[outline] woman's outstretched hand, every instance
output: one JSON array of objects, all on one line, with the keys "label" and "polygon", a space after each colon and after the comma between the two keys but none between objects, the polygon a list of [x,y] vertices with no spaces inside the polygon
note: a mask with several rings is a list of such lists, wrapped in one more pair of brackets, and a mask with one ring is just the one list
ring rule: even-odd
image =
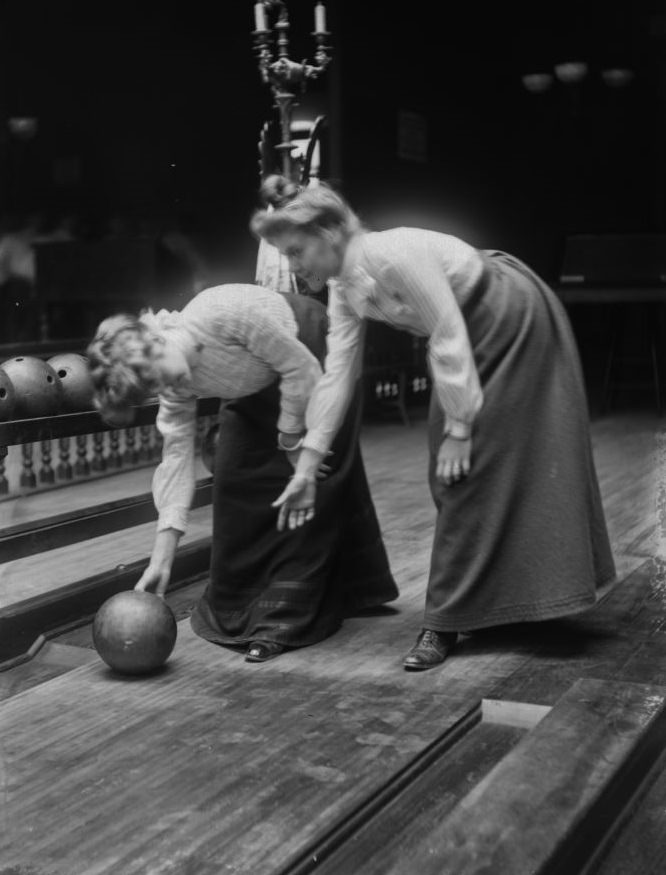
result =
[{"label": "woman's outstretched hand", "polygon": [[313,478],[300,475],[295,473],[282,493],[271,506],[279,509],[277,527],[279,531],[283,531],[286,525],[292,530],[303,525],[314,517],[314,509],[316,493],[316,484]]},{"label": "woman's outstretched hand", "polygon": [[438,452],[436,476],[448,486],[456,484],[469,475],[471,464],[471,454],[472,444],[471,439],[455,439],[447,436],[443,439]]}]

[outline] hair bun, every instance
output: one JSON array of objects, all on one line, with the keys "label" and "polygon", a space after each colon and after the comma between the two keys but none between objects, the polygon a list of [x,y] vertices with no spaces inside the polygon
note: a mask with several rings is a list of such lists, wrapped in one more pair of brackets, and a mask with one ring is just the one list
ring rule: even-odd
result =
[{"label": "hair bun", "polygon": [[263,180],[260,190],[260,197],[265,204],[278,208],[282,207],[298,195],[301,189],[298,185],[284,176],[277,174],[272,174]]}]

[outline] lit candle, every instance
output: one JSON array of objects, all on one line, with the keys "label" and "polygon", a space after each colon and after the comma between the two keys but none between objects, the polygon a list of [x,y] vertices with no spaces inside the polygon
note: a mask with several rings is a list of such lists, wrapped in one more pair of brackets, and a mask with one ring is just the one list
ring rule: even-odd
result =
[{"label": "lit candle", "polygon": [[315,15],[315,33],[326,33],[326,10],[324,5],[322,2],[318,2],[315,6],[314,17]]},{"label": "lit candle", "polygon": [[254,4],[255,24],[255,29],[258,31],[264,31],[267,29],[264,4],[263,2],[258,2]]}]

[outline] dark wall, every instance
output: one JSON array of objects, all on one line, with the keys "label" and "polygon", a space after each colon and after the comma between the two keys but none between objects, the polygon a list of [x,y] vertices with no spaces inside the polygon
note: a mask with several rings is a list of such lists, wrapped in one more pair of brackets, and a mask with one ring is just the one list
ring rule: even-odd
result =
[{"label": "dark wall", "polygon": [[121,1],[103,5],[65,0],[57,4],[12,0],[3,4],[0,25],[2,66],[2,116],[31,115],[39,117],[39,133],[29,142],[2,134],[2,193],[3,205],[15,208],[80,209],[94,226],[117,214],[157,228],[180,212],[216,230],[226,255],[230,277],[245,271],[245,262],[254,246],[246,227],[257,189],[257,139],[262,120],[272,112],[268,90],[261,84],[252,51],[252,4],[224,3],[224,16],[214,13],[210,4],[143,4]]},{"label": "dark wall", "polygon": [[[488,9],[471,4],[425,4],[393,10],[379,0],[328,0],[334,59],[324,81],[311,86],[303,103],[319,98],[328,108],[332,126],[329,172],[372,227],[417,223],[461,234],[477,245],[513,250],[549,275],[556,275],[564,237],[573,232],[661,230],[664,225],[665,35],[661,4],[623,2],[609,10],[566,1],[520,15],[498,4]],[[0,9],[0,116],[36,115],[39,133],[28,142],[0,133],[0,200],[10,208],[41,206],[82,209],[99,224],[120,213],[158,226],[179,212],[195,216],[211,229],[221,279],[249,278],[257,248],[246,227],[256,200],[258,131],[265,120],[275,116],[268,88],[260,80],[252,47],[252,2],[163,4],[116,3],[100,5],[71,0],[50,4],[33,0],[6,0]],[[577,56],[589,62],[591,75],[581,87],[556,86],[546,95],[529,95],[520,83],[520,75]],[[414,113],[427,127],[425,160],[415,161],[397,155],[399,113]],[[292,58],[312,57],[312,0],[290,2]],[[637,75],[627,90],[611,90],[600,83],[599,72],[606,64],[629,64]]]},{"label": "dark wall", "polygon": [[[507,5],[440,4],[389,13],[383,3],[370,0],[361,4],[341,4],[339,42],[344,44],[341,74],[343,121],[344,186],[368,222],[377,228],[399,223],[423,224],[463,235],[481,247],[509,249],[524,257],[549,276],[557,275],[565,235],[580,232],[636,232],[661,229],[664,224],[664,43],[662,4],[622,3],[611,9],[564,2],[537,9],[534,14],[513,12]],[[547,94],[529,94],[521,84],[522,74],[551,69],[557,62],[579,59],[589,63],[590,73],[581,85],[565,86],[558,82]],[[423,162],[401,159],[397,153],[398,117],[401,110],[418,114],[427,126],[427,156]],[[601,83],[600,70],[617,65],[630,66],[637,75],[626,89],[612,89]]]}]

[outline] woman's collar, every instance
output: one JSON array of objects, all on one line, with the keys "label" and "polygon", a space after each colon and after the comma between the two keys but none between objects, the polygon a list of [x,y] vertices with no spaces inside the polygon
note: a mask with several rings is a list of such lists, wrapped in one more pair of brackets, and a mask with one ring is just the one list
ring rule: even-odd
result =
[{"label": "woman's collar", "polygon": [[170,340],[175,343],[185,357],[190,372],[199,361],[202,345],[196,342],[188,330],[179,311],[170,311],[163,309],[155,313],[151,308],[142,313],[139,319],[148,329],[158,336],[168,331]]},{"label": "woman's collar", "polygon": [[343,283],[351,278],[361,259],[363,239],[366,233],[362,232],[357,232],[348,240],[345,250],[342,262],[340,273],[337,279]]},{"label": "woman's collar", "polygon": [[151,309],[147,309],[141,313],[138,320],[150,330],[157,334],[167,329],[180,327],[181,323],[181,314],[177,311],[169,311],[165,309],[161,309],[156,313]]}]

